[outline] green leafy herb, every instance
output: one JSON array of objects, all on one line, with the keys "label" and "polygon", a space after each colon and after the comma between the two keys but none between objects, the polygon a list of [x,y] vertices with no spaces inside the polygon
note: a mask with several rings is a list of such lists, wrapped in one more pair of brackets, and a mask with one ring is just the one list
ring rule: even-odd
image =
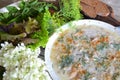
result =
[{"label": "green leafy herb", "polygon": [[77,20],[82,18],[82,15],[80,13],[80,0],[60,0],[59,4],[60,2],[60,8],[63,15],[63,17],[64,17],[68,20]]},{"label": "green leafy herb", "polygon": [[0,22],[3,24],[9,24],[15,22],[20,22],[24,20],[28,20],[28,17],[35,17],[41,12],[43,12],[45,7],[47,6],[51,7],[52,5],[45,2],[38,2],[38,0],[32,0],[25,2],[26,1],[21,1],[18,6],[18,8],[17,8],[13,6],[8,6],[6,7],[9,12],[4,13],[0,13],[0,19],[1,17]]},{"label": "green leafy herb", "polygon": [[[47,13],[43,14],[37,16],[37,18],[36,18],[39,24],[40,30],[37,31],[32,34],[31,33],[31,38],[36,39],[38,39],[38,42],[34,44],[28,46],[34,49],[41,46],[44,47],[45,47],[49,37],[48,34],[47,28],[48,30],[47,21],[49,20],[45,20],[48,18],[44,18],[49,15],[45,14]],[[44,17],[41,19],[41,15]]]},{"label": "green leafy herb", "polygon": [[62,15],[58,12],[54,13],[51,17],[51,21],[50,19],[48,26],[49,24],[48,32],[49,30],[49,36],[53,34],[54,31],[55,33],[56,29],[57,29],[64,24],[65,24],[65,21],[63,17],[60,16]]},{"label": "green leafy herb", "polygon": [[[13,23],[13,24],[12,28],[11,27],[10,30],[10,31],[14,31],[12,30],[11,29],[12,29],[13,29],[15,25],[17,25],[17,23],[22,23],[22,21],[24,25],[17,27],[20,28],[18,27],[23,27],[25,29],[26,37],[29,38],[36,39],[37,41],[37,42],[33,44],[34,43],[29,44],[28,47],[32,47],[30,48],[34,49],[41,46],[44,47],[45,47],[46,44],[48,40],[49,36],[48,37],[49,31],[48,33],[48,28],[52,27],[53,26],[49,26],[51,18],[52,18],[50,13],[49,11],[49,7],[53,7],[53,5],[49,3],[49,4],[45,2],[38,2],[38,0],[32,0],[25,2],[26,1],[22,1],[19,3],[18,10],[16,7],[12,6],[7,6],[7,8],[9,12],[4,13],[0,13],[0,26],[5,27],[4,25],[8,25],[8,28],[10,24]],[[13,37],[13,39],[18,39],[20,34],[16,35],[12,35],[8,33],[4,32],[5,36],[7,34],[7,35],[11,35],[10,38],[5,37],[4,40],[9,40],[11,39],[12,41],[11,37]],[[3,31],[0,36],[2,39],[3,37]],[[38,29],[37,31],[32,29],[34,28],[34,27]],[[38,25],[37,23],[38,21]],[[15,22],[16,24],[14,24]]]},{"label": "green leafy herb", "polygon": [[[27,46],[32,48],[33,49],[34,49],[41,46],[44,47],[45,47],[49,37],[54,33],[55,30],[67,22],[71,21],[72,20],[76,20],[81,19],[80,9],[79,0],[73,1],[75,0],[72,0],[68,2],[68,0],[60,0],[60,10],[58,10],[56,11],[57,8],[53,4],[45,2],[40,2],[37,0],[29,0],[27,1],[21,0],[19,4],[18,2],[18,6],[17,8],[13,6],[8,6],[6,7],[8,11],[9,12],[1,13],[0,14],[0,30],[4,31],[0,34],[0,38],[3,33],[9,35],[10,35],[15,38],[12,39],[15,39],[14,41],[10,40],[11,38],[11,37],[8,39],[9,38],[4,38],[4,42],[6,40],[8,40],[12,41],[14,43],[15,40],[17,40],[19,40],[15,42],[25,42],[21,40],[29,39],[29,44],[26,44]],[[19,35],[23,33],[27,34],[26,35],[25,37],[21,37],[21,35]],[[56,10],[54,12],[54,13],[49,12],[51,11],[50,9]],[[16,28],[16,24],[17,26],[17,31]],[[22,30],[22,31],[20,30],[21,28]],[[69,3],[64,3],[67,2]],[[20,25],[23,24],[22,26]],[[11,25],[12,23],[12,27]]]}]

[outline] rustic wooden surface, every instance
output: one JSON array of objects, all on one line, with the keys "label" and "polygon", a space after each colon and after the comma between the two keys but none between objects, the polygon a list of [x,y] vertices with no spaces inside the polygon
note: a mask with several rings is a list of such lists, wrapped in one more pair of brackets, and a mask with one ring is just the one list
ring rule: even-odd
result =
[{"label": "rustic wooden surface", "polygon": [[0,0],[0,8],[5,7],[5,6],[18,1],[20,0]]}]

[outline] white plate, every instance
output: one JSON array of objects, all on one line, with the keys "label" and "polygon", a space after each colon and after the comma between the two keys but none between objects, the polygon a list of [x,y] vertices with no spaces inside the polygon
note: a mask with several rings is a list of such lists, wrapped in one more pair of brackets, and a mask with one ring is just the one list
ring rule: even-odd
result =
[{"label": "white plate", "polygon": [[[52,66],[53,65],[50,59],[51,51],[53,45],[55,40],[56,40],[61,32],[62,31],[59,31],[55,33],[50,37],[48,42],[46,46],[45,53],[45,62],[47,66],[49,72],[53,79],[54,80],[60,80],[58,76],[56,74]],[[93,20],[79,20],[77,21],[73,21],[72,23],[79,26],[80,25],[89,25],[87,26],[91,25],[95,25],[109,30],[113,32],[116,32],[116,27],[113,26],[107,23],[101,21]],[[68,24],[66,24],[62,26],[60,30],[64,31],[64,30],[68,28]]]}]

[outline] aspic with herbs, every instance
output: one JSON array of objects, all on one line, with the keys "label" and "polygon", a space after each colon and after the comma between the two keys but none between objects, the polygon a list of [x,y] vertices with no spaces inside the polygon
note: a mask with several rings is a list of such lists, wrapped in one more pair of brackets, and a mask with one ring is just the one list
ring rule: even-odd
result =
[{"label": "aspic with herbs", "polygon": [[56,41],[54,42],[51,53],[50,58],[53,64],[53,68],[61,80],[120,80],[120,37],[117,33],[113,32],[112,32],[101,27],[84,25],[74,28],[70,28],[60,33],[60,34]]}]

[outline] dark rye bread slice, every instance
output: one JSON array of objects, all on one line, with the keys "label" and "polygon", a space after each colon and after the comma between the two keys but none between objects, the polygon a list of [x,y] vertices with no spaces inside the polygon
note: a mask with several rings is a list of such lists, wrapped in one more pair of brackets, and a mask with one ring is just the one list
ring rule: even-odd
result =
[{"label": "dark rye bread slice", "polygon": [[114,16],[114,13],[111,7],[104,3],[99,0],[81,0],[81,3],[80,3],[83,14],[88,18],[96,19],[99,20],[107,22],[115,26],[120,26],[120,21],[116,20]]}]

